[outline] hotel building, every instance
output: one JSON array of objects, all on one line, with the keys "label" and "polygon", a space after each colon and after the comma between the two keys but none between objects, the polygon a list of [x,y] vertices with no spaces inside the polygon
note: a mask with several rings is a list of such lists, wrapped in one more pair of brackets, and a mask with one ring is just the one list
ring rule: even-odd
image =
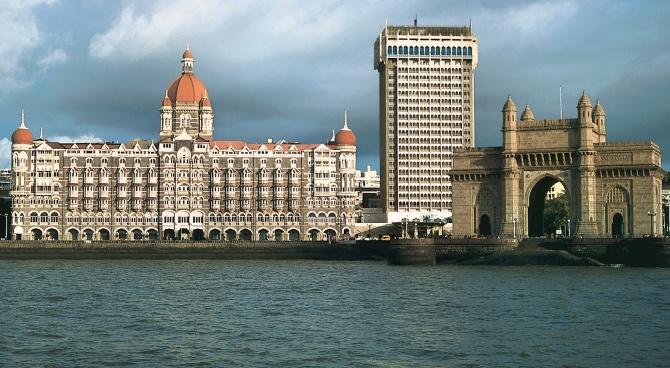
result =
[{"label": "hotel building", "polygon": [[356,138],[348,126],[346,114],[343,127],[326,143],[305,144],[285,141],[260,143],[214,139],[214,109],[204,84],[194,73],[194,60],[191,50],[183,52],[181,74],[167,87],[159,109],[159,140],[137,140],[121,144],[88,142],[67,143],[53,142],[43,138],[34,139],[21,113],[20,125],[12,135],[11,231],[15,239],[113,240],[117,239],[274,240],[322,240],[348,237],[353,231],[357,193],[355,188]]},{"label": "hotel building", "polygon": [[379,130],[381,179],[381,204],[389,222],[396,222],[405,219],[423,219],[427,217],[445,219],[451,216],[452,198],[450,174],[453,150],[463,147],[473,147],[475,143],[474,88],[474,71],[477,66],[478,54],[477,38],[473,35],[471,26],[459,27],[431,27],[417,26],[415,21],[415,26],[385,26],[374,44],[374,67],[379,73]]}]

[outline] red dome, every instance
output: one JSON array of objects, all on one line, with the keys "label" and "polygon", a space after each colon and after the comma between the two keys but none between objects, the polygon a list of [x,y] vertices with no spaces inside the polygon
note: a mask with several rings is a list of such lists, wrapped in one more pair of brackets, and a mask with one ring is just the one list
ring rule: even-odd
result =
[{"label": "red dome", "polygon": [[163,98],[162,105],[164,107],[170,107],[172,106],[172,102],[167,96]]},{"label": "red dome", "polygon": [[199,103],[203,97],[207,96],[207,92],[205,87],[201,80],[191,73],[184,73],[172,82],[168,89],[168,98],[175,103]]},{"label": "red dome", "polygon": [[29,129],[22,127],[18,127],[13,133],[11,139],[12,137],[12,143],[15,144],[32,144],[33,142],[33,138],[32,134]]},{"label": "red dome", "polygon": [[338,145],[344,145],[355,146],[356,144],[356,137],[354,133],[350,130],[348,129],[341,129],[335,136],[335,144]]},{"label": "red dome", "polygon": [[183,55],[183,59],[189,58],[190,59],[194,58],[193,57],[192,52],[188,49],[184,51]]}]

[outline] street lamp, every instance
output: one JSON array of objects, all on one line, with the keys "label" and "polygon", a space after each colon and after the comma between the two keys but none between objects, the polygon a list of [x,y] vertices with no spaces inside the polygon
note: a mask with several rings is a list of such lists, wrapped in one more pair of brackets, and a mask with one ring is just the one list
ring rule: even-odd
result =
[{"label": "street lamp", "polygon": [[647,212],[648,216],[650,216],[650,237],[654,237],[654,216],[656,216],[656,212],[652,210]]},{"label": "street lamp", "polygon": [[569,239],[571,236],[571,225],[570,227],[571,220],[569,219],[567,219],[567,234]]},{"label": "street lamp", "polygon": [[517,218],[513,218],[513,238],[516,239],[516,232]]},{"label": "street lamp", "polygon": [[371,223],[368,223],[368,240],[372,240],[371,233]]}]

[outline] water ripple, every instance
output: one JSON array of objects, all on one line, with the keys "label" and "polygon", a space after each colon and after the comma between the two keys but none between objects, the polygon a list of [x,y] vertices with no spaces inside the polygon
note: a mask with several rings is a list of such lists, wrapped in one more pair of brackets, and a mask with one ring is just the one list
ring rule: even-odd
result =
[{"label": "water ripple", "polygon": [[0,261],[0,366],[217,367],[333,366],[380,367],[482,367],[499,366],[616,367],[664,366],[670,358],[665,342],[670,341],[670,295],[667,291],[670,271],[663,269],[616,269],[537,267],[389,267],[380,262],[246,261],[180,261]]}]

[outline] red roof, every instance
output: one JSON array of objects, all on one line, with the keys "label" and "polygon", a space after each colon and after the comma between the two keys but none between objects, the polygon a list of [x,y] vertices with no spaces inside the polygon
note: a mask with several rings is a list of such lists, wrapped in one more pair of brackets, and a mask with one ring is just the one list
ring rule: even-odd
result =
[{"label": "red roof", "polygon": [[207,92],[203,82],[192,73],[183,73],[171,83],[168,89],[168,98],[175,103],[199,103],[207,94]]},{"label": "red roof", "polygon": [[28,129],[24,127],[18,127],[13,133],[11,138],[13,144],[32,144],[33,142],[33,138],[32,134],[29,129]]}]

